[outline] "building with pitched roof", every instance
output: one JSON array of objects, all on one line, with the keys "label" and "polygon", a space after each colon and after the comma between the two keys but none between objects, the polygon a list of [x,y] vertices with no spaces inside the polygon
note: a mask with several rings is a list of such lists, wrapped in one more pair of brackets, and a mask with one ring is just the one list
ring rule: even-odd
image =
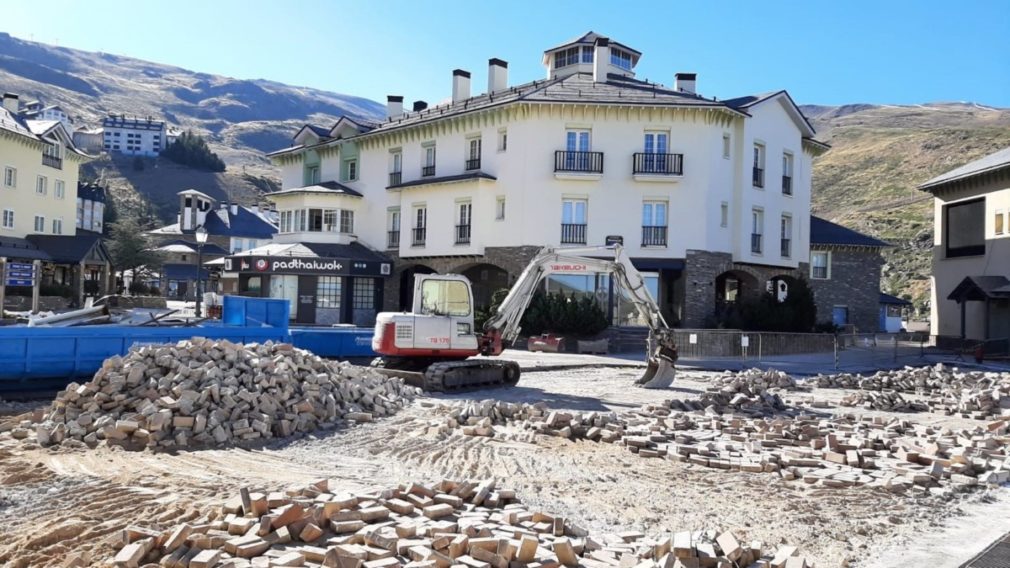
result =
[{"label": "building with pitched roof", "polygon": [[939,338],[985,342],[987,351],[1010,351],[1010,148],[1005,148],[924,182],[918,188],[929,193],[934,197],[934,240],[932,270],[931,316],[931,333]]},{"label": "building with pitched roof", "polygon": [[[635,77],[641,51],[591,32],[543,52],[545,78],[518,85],[508,84],[508,63],[490,58],[485,92],[472,94],[470,72],[459,69],[452,71],[450,100],[433,106],[418,100],[407,110],[402,96],[388,96],[386,119],[376,123],[344,117],[329,129],[306,124],[295,136],[291,146],[269,154],[281,170],[282,190],[274,198],[281,217],[278,238],[301,231],[304,204],[276,198],[285,192],[304,193],[327,183],[340,184],[356,194],[331,195],[332,207],[353,215],[357,222],[347,239],[384,252],[395,264],[383,294],[385,310],[409,307],[413,274],[433,271],[462,273],[472,279],[478,304],[488,304],[493,290],[510,285],[541,246],[574,247],[622,241],[671,323],[696,328],[712,323],[722,307],[774,281],[808,276],[812,233],[810,215],[812,158],[827,150],[786,90],[724,100],[700,95],[696,73],[677,73],[672,87]],[[595,296],[608,305],[614,324],[638,324],[637,315],[604,275],[552,275],[546,288]],[[879,289],[875,287],[868,304],[875,315]]]}]

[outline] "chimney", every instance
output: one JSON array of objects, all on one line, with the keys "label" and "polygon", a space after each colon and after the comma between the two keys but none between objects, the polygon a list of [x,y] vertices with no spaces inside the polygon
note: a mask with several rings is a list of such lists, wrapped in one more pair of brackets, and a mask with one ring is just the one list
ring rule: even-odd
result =
[{"label": "chimney", "polygon": [[428,106],[427,101],[419,100],[414,102],[412,107],[414,112],[419,112],[425,110]]},{"label": "chimney", "polygon": [[229,205],[229,209],[231,214],[233,215],[237,215],[238,213],[239,204],[236,202],[231,202]]},{"label": "chimney", "polygon": [[593,67],[593,81],[599,83],[607,81],[607,69],[610,64],[610,56],[609,39],[604,37],[598,37],[595,42],[595,47]]},{"label": "chimney", "polygon": [[455,69],[452,73],[453,77],[452,82],[452,102],[454,103],[470,98],[470,73],[460,69]]},{"label": "chimney", "polygon": [[2,104],[4,109],[15,115],[19,112],[19,99],[18,95],[10,93],[3,93],[3,100]]},{"label": "chimney", "polygon": [[692,94],[696,94],[696,73],[676,73],[675,78],[675,90],[681,92]]},{"label": "chimney", "polygon": [[403,97],[390,95],[391,96],[387,96],[387,118],[393,119],[400,118],[403,113]]},{"label": "chimney", "polygon": [[504,90],[508,88],[507,73],[507,62],[497,58],[489,58],[488,79],[488,94]]}]

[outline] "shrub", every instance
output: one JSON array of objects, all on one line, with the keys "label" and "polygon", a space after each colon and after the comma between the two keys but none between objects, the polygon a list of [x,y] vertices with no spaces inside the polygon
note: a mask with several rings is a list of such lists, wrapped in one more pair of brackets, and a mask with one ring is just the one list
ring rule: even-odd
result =
[{"label": "shrub", "polygon": [[742,300],[733,308],[728,309],[720,319],[723,327],[753,331],[810,332],[814,330],[816,319],[816,307],[813,294],[805,278],[789,280],[788,296],[780,303],[772,293],[763,293],[756,297]]},{"label": "shrub", "polygon": [[178,137],[176,141],[166,147],[160,155],[175,162],[195,169],[213,172],[225,172],[225,164],[216,153],[212,152],[203,137],[188,131]]},{"label": "shrub", "polygon": [[[533,336],[548,332],[574,334],[581,336],[590,336],[598,334],[610,325],[605,312],[592,297],[584,297],[566,296],[563,292],[552,294],[537,292],[533,297],[521,320],[522,333]],[[478,331],[482,330],[485,323],[496,311],[509,292],[505,288],[493,292],[491,302],[487,309],[475,311],[475,326]]]},{"label": "shrub", "polygon": [[129,287],[129,293],[136,295],[145,295],[150,293],[150,288],[142,282],[132,281]]},{"label": "shrub", "polygon": [[40,295],[45,296],[57,296],[65,298],[74,298],[74,291],[72,287],[68,285],[56,284],[42,284],[40,287]]}]

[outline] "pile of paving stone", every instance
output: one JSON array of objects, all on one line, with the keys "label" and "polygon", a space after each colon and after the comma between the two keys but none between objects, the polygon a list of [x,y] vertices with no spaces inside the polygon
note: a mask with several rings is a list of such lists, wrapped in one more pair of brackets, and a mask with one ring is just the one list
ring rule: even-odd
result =
[{"label": "pile of paving stone", "polygon": [[727,371],[713,380],[714,385],[720,388],[729,387],[735,392],[744,392],[748,390],[756,392],[771,389],[799,390],[799,386],[794,378],[785,372],[773,369],[764,370],[756,368],[736,372]]},{"label": "pile of paving stone", "polygon": [[843,406],[854,407],[858,406],[866,409],[897,412],[916,412],[928,410],[929,406],[923,402],[907,400],[898,393],[893,391],[858,391],[853,393],[845,395],[839,403]]},{"label": "pile of paving stone", "polygon": [[281,492],[258,492],[243,488],[236,499],[200,518],[175,527],[131,526],[122,532],[123,545],[112,561],[115,566],[133,568],[148,564],[197,568],[251,568],[257,566],[315,566],[349,568],[508,568],[512,566],[556,566],[598,568],[683,568],[705,566],[755,566],[767,568],[812,568],[793,546],[780,546],[774,553],[760,542],[741,542],[732,532],[690,531],[648,537],[638,530],[594,536],[564,518],[526,508],[511,491],[497,489],[495,481],[443,481],[434,486],[415,483],[385,490],[365,493],[342,492],[323,479],[308,486]]},{"label": "pile of paving stone", "polygon": [[443,425],[436,425],[436,430],[443,432],[460,428],[464,435],[492,437],[495,433],[494,425],[516,425],[523,429],[537,433],[573,439],[586,439],[597,441],[613,442],[619,440],[624,428],[624,421],[615,412],[574,412],[552,411],[543,403],[530,404],[505,402],[496,400],[458,402],[444,411],[447,415]]},{"label": "pile of paving stone", "polygon": [[130,448],[177,448],[235,443],[282,437],[337,425],[342,421],[370,421],[373,416],[391,415],[419,394],[419,389],[404,384],[401,379],[386,377],[367,368],[327,361],[289,344],[273,343],[243,345],[221,340],[196,338],[171,345],[153,345],[133,348],[127,356],[109,358],[89,383],[68,385],[57,397],[39,424],[26,423],[13,432],[16,437],[27,437],[29,428],[34,428],[35,440],[44,446],[72,441],[93,445],[103,442],[121,444]]}]

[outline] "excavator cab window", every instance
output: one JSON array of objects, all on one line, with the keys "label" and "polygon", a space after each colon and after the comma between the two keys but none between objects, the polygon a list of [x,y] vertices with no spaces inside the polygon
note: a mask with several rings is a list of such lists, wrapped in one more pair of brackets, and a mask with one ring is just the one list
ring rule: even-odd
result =
[{"label": "excavator cab window", "polygon": [[470,297],[468,287],[465,282],[457,280],[427,280],[422,283],[422,314],[429,315],[463,317],[470,315],[471,311]]}]

